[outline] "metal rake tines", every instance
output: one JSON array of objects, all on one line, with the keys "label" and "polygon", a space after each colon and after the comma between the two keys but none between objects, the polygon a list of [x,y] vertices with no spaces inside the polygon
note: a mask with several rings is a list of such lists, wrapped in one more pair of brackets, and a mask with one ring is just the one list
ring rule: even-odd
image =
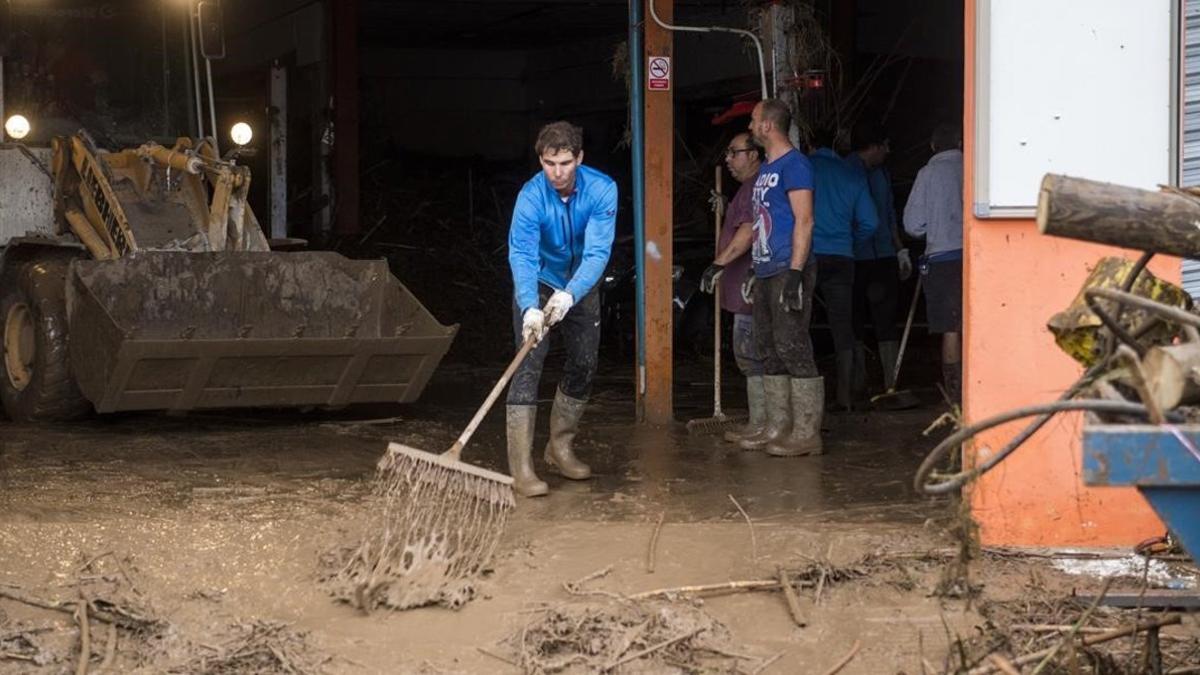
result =
[{"label": "metal rake tines", "polygon": [[486,471],[472,467],[420,451],[390,451],[380,463],[375,492],[380,504],[376,523],[358,551],[357,562],[343,570],[343,576],[355,582],[357,602],[366,611],[377,603],[400,609],[435,603],[459,607],[472,594],[471,581],[483,570],[496,551],[510,512],[516,507],[510,482],[493,479]]}]

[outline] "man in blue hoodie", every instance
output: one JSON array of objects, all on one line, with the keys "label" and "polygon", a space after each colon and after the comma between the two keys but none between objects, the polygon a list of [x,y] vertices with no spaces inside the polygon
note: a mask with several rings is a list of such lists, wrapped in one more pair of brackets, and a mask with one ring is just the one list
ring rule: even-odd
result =
[{"label": "man in blue hoodie", "polygon": [[878,226],[878,213],[872,200],[866,177],[855,172],[828,144],[818,142],[819,147],[810,154],[815,182],[813,248],[817,263],[817,291],[823,299],[835,347],[837,376],[836,409],[846,412],[852,408],[852,384],[854,369],[853,291],[855,267],[854,251],[856,243],[871,241]]},{"label": "man in blue hoodie", "polygon": [[514,285],[513,320],[517,349],[528,339],[537,344],[517,369],[507,395],[507,446],[509,467],[517,494],[528,497],[545,495],[549,487],[536,476],[531,458],[536,416],[538,386],[549,343],[542,340],[549,328],[557,325],[567,357],[551,411],[550,439],[545,449],[544,460],[569,480],[589,479],[591,469],[574,455],[572,447],[596,368],[600,335],[600,305],[597,284],[607,264],[613,239],[617,205],[617,185],[606,175],[583,164],[582,129],[561,120],[544,126],[538,136],[534,148],[543,169],[523,186],[516,203],[509,234],[509,261]]}]

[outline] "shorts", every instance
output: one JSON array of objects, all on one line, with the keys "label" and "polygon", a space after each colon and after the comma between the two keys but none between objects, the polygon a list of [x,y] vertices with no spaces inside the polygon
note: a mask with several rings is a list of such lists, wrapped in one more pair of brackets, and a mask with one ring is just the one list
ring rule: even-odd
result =
[{"label": "shorts", "polygon": [[962,273],[963,263],[961,259],[954,260],[931,261],[922,266],[928,328],[930,333],[960,333],[962,324]]}]

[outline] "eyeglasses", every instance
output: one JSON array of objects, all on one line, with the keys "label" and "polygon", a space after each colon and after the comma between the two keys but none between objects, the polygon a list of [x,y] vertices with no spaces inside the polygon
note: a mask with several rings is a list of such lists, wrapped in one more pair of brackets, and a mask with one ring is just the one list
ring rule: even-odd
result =
[{"label": "eyeglasses", "polygon": [[758,151],[754,148],[750,148],[736,149],[730,148],[725,151],[725,157],[730,158],[734,157],[739,153],[744,153],[754,152]]}]

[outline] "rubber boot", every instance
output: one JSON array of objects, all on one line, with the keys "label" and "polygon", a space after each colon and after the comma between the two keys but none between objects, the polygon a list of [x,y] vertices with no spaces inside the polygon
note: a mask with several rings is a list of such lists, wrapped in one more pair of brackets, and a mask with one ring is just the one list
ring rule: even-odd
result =
[{"label": "rubber boot", "polygon": [[567,396],[561,390],[557,390],[551,413],[550,428],[550,439],[546,446],[544,457],[547,463],[556,468],[564,477],[574,480],[585,480],[591,476],[590,467],[579,460],[574,454],[572,448],[573,440],[577,433],[579,423],[586,401]]},{"label": "rubber boot", "polygon": [[727,431],[724,435],[725,440],[735,443],[761,433],[765,424],[764,393],[763,376],[748,376],[746,380],[747,397],[749,417],[747,424],[738,429]]},{"label": "rubber boot", "polygon": [[898,343],[894,341],[887,341],[878,343],[878,349],[881,363],[884,373],[884,378],[885,390],[890,390],[894,388],[896,384],[895,377],[895,370],[899,349]]},{"label": "rubber boot", "polygon": [[782,438],[767,444],[766,451],[769,455],[787,457],[823,454],[823,448],[820,430],[824,407],[824,377],[814,378],[791,378],[790,383],[790,397],[793,423],[791,433]]},{"label": "rubber boot", "polygon": [[949,364],[942,364],[944,386],[952,404],[960,406],[962,401],[961,394],[961,362]]},{"label": "rubber boot", "polygon": [[834,408],[835,412],[849,412],[853,410],[852,385],[854,366],[854,353],[851,349],[837,352],[836,357],[836,372],[837,376],[836,389],[836,403]]},{"label": "rubber boot", "polygon": [[739,447],[745,450],[763,450],[767,444],[785,436],[791,431],[792,425],[790,402],[790,377],[786,375],[763,376],[765,423],[762,432],[738,442]]},{"label": "rubber boot", "polygon": [[506,410],[507,434],[507,454],[510,474],[514,480],[513,488],[516,494],[525,497],[543,496],[549,492],[548,485],[536,476],[532,461],[532,448],[536,418],[536,405],[507,405]]}]

